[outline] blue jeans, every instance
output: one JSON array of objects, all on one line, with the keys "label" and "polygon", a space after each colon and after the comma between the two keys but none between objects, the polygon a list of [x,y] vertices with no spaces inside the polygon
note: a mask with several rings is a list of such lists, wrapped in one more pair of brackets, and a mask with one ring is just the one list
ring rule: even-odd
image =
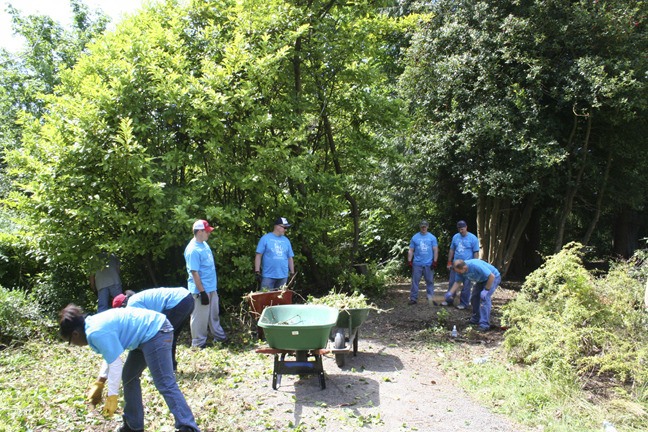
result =
[{"label": "blue jeans", "polygon": [[118,295],[122,293],[122,287],[121,283],[102,288],[97,291],[98,299],[98,312],[102,312],[111,308],[112,308],[112,299]]},{"label": "blue jeans", "polygon": [[410,300],[414,301],[418,301],[419,284],[422,277],[425,279],[426,285],[427,298],[430,299],[434,296],[434,272],[430,265],[425,266],[417,265],[412,265],[412,282],[410,296]]},{"label": "blue jeans", "polygon": [[173,337],[173,327],[167,321],[160,331],[150,340],[141,344],[135,349],[130,351],[128,355],[122,371],[123,392],[125,401],[123,419],[126,424],[133,430],[144,429],[144,413],[141,388],[141,374],[148,365],[148,367],[155,386],[163,397],[175,419],[175,428],[188,427],[195,431],[199,430],[191,410],[177,384],[173,370],[171,352]]},{"label": "blue jeans", "polygon": [[[472,302],[470,302],[471,296],[471,289],[472,283],[469,279],[465,279],[460,295],[460,304],[468,308]],[[448,293],[456,281],[457,277],[457,273],[451,268],[449,274]]]},{"label": "blue jeans", "polygon": [[188,321],[190,316],[194,309],[195,305],[194,300],[191,294],[187,291],[187,296],[171,309],[165,310],[162,312],[167,318],[174,329],[172,351],[173,366],[174,372],[177,368],[176,351],[178,336]]},{"label": "blue jeans", "polygon": [[274,278],[262,277],[261,284],[261,289],[277,290],[287,283],[288,278]]},{"label": "blue jeans", "polygon": [[481,301],[481,293],[487,282],[474,283],[471,299],[472,313],[471,322],[475,323],[479,323],[479,328],[486,329],[490,328],[490,316],[492,305],[491,297],[498,286],[501,282],[501,276],[496,276],[494,282],[487,294],[485,300]]}]

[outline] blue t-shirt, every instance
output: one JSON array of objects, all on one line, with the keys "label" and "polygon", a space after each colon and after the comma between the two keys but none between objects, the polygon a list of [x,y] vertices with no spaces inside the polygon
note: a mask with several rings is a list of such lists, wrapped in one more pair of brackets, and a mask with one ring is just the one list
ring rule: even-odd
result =
[{"label": "blue t-shirt", "polygon": [[146,309],[161,312],[171,309],[181,302],[186,297],[190,294],[186,288],[181,287],[177,288],[157,288],[147,289],[130,296],[128,300],[127,307],[132,307]]},{"label": "blue t-shirt", "polygon": [[193,295],[198,293],[191,271],[197,271],[203,286],[205,292],[209,293],[217,290],[217,277],[215,264],[212,252],[207,242],[197,242],[195,238],[190,241],[185,250],[184,254],[188,275],[188,289]]},{"label": "blue t-shirt", "polygon": [[464,261],[468,267],[468,271],[463,274],[456,274],[463,282],[466,278],[467,279],[473,282],[486,282],[492,273],[496,277],[500,276],[500,274],[496,267],[482,260],[478,259],[471,259]]},{"label": "blue t-shirt", "polygon": [[428,232],[424,235],[419,232],[412,237],[409,247],[414,250],[413,261],[413,265],[428,266],[432,264],[434,256],[434,252],[433,248],[438,246],[437,238],[432,234]]},{"label": "blue t-shirt", "polygon": [[294,256],[291,244],[288,238],[284,236],[278,236],[271,232],[261,237],[255,252],[262,255],[262,276],[267,278],[280,279],[288,277],[289,271],[288,260]]},{"label": "blue t-shirt", "polygon": [[465,237],[460,234],[462,233],[456,233],[453,237],[451,243],[450,249],[454,251],[454,260],[458,259],[467,260],[474,259],[474,253],[478,253],[480,249],[479,241],[477,237],[472,233],[468,232]]},{"label": "blue t-shirt", "polygon": [[87,317],[85,321],[85,328],[86,336],[89,346],[96,352],[102,355],[108,364],[112,363],[126,350],[131,350],[148,341],[155,336],[165,323],[166,317],[158,312],[135,308],[115,308]]}]

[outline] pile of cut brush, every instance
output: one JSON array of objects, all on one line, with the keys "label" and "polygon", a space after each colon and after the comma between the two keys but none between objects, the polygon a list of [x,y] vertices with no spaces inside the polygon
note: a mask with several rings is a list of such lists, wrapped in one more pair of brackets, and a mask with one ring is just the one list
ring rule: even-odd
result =
[{"label": "pile of cut brush", "polygon": [[326,296],[316,298],[311,295],[309,295],[306,301],[309,304],[315,304],[329,306],[339,310],[350,309],[372,309],[381,312],[381,310],[374,304],[370,302],[363,294],[355,292],[350,294],[335,291],[331,290]]}]

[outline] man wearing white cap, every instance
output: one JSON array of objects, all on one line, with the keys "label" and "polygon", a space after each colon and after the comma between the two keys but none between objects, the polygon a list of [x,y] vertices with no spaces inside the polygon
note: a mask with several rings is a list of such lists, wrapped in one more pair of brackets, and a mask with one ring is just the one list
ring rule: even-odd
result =
[{"label": "man wearing white cap", "polygon": [[256,249],[255,262],[255,273],[258,280],[260,281],[262,289],[276,290],[287,284],[288,276],[294,274],[294,255],[290,241],[285,235],[286,231],[291,225],[286,218],[280,217],[275,220],[273,231],[262,236]]},{"label": "man wearing white cap", "polygon": [[210,335],[218,342],[227,342],[227,337],[219,322],[219,298],[217,292],[217,277],[215,264],[212,252],[207,242],[209,236],[213,229],[206,220],[197,220],[193,225],[194,238],[189,243],[184,252],[188,277],[188,288],[194,298],[195,306],[190,321],[193,347],[205,348]]}]

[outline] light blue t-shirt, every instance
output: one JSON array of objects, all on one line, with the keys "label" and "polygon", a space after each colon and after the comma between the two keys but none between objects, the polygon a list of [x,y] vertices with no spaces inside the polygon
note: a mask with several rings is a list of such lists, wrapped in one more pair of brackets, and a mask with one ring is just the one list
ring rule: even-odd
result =
[{"label": "light blue t-shirt", "polygon": [[463,274],[456,274],[462,281],[467,279],[473,282],[486,282],[492,273],[496,277],[500,276],[500,274],[496,267],[482,260],[478,259],[472,259],[464,261],[468,267],[468,271]]},{"label": "light blue t-shirt", "polygon": [[102,355],[108,364],[112,363],[126,350],[132,350],[151,339],[160,331],[166,320],[166,316],[154,311],[135,308],[115,308],[87,317],[85,321],[85,328],[86,336],[89,346],[96,352]]},{"label": "light blue t-shirt", "polygon": [[409,247],[414,250],[413,261],[413,265],[424,266],[428,266],[432,264],[434,256],[434,252],[433,248],[438,246],[437,238],[432,234],[428,232],[424,235],[420,232],[412,236]]},{"label": "light blue t-shirt", "polygon": [[262,255],[262,277],[277,279],[287,278],[289,274],[288,260],[294,256],[291,244],[288,238],[284,236],[278,236],[271,232],[261,237],[255,252]]},{"label": "light blue t-shirt", "polygon": [[162,288],[155,288],[147,289],[130,296],[127,303],[127,307],[131,307],[152,310],[157,312],[161,312],[172,309],[191,293],[184,287],[172,288]]},{"label": "light blue t-shirt", "polygon": [[451,243],[450,249],[454,250],[454,260],[458,259],[467,260],[474,259],[474,253],[478,253],[480,249],[479,241],[477,237],[472,233],[468,232],[465,237],[460,234],[462,233],[456,233],[453,237]]},{"label": "light blue t-shirt", "polygon": [[212,292],[217,290],[217,277],[215,264],[212,252],[207,242],[197,242],[195,238],[190,241],[185,250],[184,255],[186,262],[186,266],[188,274],[188,289],[193,295],[198,293],[191,271],[197,271],[204,289],[207,293]]}]

